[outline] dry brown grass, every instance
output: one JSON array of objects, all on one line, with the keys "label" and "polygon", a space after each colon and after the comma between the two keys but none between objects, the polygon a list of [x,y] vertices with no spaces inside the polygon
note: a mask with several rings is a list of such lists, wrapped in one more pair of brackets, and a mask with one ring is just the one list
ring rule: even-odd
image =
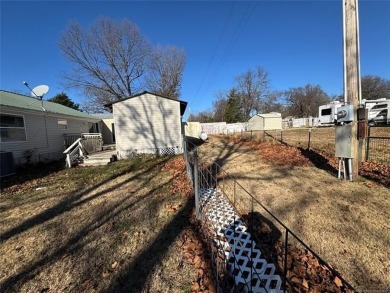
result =
[{"label": "dry brown grass", "polygon": [[193,283],[197,278],[195,269],[185,262],[180,248],[182,242],[180,235],[189,224],[188,215],[192,208],[192,199],[177,193],[172,195],[170,187],[175,175],[162,168],[166,158],[157,159],[145,157],[113,163],[107,166],[62,170],[43,177],[25,181],[23,185],[14,184],[2,190],[0,205],[0,292],[190,292]]},{"label": "dry brown grass", "polygon": [[[363,178],[352,182],[337,179],[332,166],[325,157],[322,162],[307,162],[308,156],[312,161],[313,158],[304,153],[291,150],[277,142],[270,142],[265,145],[222,137],[211,137],[210,142],[202,146],[200,154],[204,160],[216,161],[275,215],[322,257],[340,271],[347,280],[358,290],[387,290],[390,286],[390,228],[389,224],[390,212],[390,190],[381,185]],[[236,201],[242,210],[249,209],[250,199],[243,190],[236,186]],[[220,180],[220,185],[232,196],[233,186],[228,179]],[[255,209],[264,216],[267,215],[261,207],[255,204]],[[281,155],[285,156],[281,163],[279,159]],[[280,227],[279,236],[283,232]],[[326,147],[328,142],[324,141]]]}]

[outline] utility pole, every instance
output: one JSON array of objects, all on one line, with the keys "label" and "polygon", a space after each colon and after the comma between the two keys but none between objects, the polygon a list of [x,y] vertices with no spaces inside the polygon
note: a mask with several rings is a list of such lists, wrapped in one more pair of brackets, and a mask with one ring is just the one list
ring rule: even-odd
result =
[{"label": "utility pole", "polygon": [[358,22],[358,0],[343,0],[343,31],[344,65],[344,102],[353,105],[354,117],[351,127],[351,143],[352,165],[352,174],[353,178],[357,178],[359,169],[358,162],[358,150],[359,146],[358,137],[358,117],[357,113],[358,105],[361,104],[361,90],[360,67],[359,27]]}]

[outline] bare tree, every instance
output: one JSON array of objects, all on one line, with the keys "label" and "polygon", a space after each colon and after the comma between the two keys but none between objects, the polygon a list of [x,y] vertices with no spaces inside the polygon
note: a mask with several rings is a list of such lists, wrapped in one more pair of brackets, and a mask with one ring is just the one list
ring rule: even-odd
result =
[{"label": "bare tree", "polygon": [[190,122],[194,122],[207,123],[214,122],[213,115],[212,111],[206,110],[205,111],[201,111],[196,113],[191,113],[188,118],[189,123]]},{"label": "bare tree", "polygon": [[390,99],[390,80],[387,80],[377,76],[368,75],[363,77],[362,78],[362,98],[364,99],[371,100],[383,98],[388,99]]},{"label": "bare tree", "polygon": [[180,95],[181,84],[185,63],[185,52],[174,47],[163,47],[159,46],[154,50],[151,61],[150,68],[150,72],[146,78],[147,85],[153,92],[170,98],[179,99]]},{"label": "bare tree", "polygon": [[237,89],[241,99],[242,118],[245,122],[250,118],[250,114],[254,111],[257,112],[260,110],[261,102],[269,93],[269,84],[268,73],[260,66],[255,70],[248,70],[247,72],[236,77],[236,89]]},{"label": "bare tree", "polygon": [[319,106],[325,104],[329,102],[329,97],[322,89],[319,85],[316,86],[308,84],[304,87],[299,87],[290,89],[285,92],[285,96],[288,108],[285,114],[297,117],[302,117],[317,116]]},{"label": "bare tree", "polygon": [[60,39],[60,47],[64,54],[74,65],[73,71],[65,76],[67,81],[70,86],[82,89],[87,96],[94,102],[103,105],[131,95],[137,91],[144,73],[150,60],[151,46],[147,40],[141,35],[137,27],[126,19],[121,22],[115,22],[106,18],[100,18],[85,32],[77,22],[71,22]]},{"label": "bare tree", "polygon": [[260,111],[261,113],[278,112],[283,112],[284,108],[280,100],[282,93],[278,91],[274,91],[270,93],[261,101],[260,105]]}]

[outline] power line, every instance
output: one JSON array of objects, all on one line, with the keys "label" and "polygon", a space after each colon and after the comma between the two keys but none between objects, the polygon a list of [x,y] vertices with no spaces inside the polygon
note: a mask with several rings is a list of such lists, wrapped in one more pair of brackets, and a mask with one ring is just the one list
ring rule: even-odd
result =
[{"label": "power line", "polygon": [[[222,69],[231,51],[237,43],[240,37],[251,17],[251,16],[257,5],[257,1],[251,1],[244,12],[233,36],[230,43],[225,50],[224,54],[220,60],[220,62],[217,66],[215,72],[204,88],[202,94],[214,83],[218,75]],[[253,5],[250,4],[255,4]]]},{"label": "power line", "polygon": [[200,84],[194,96],[194,102],[195,102],[202,87],[205,80],[208,75],[211,65],[214,61],[217,50],[218,51],[220,43],[221,43],[222,37],[225,33],[226,28],[229,20],[232,14],[234,5],[234,3],[233,1],[229,11],[229,12],[226,18],[222,29],[215,47],[214,48],[212,56],[208,64],[206,71],[206,73],[204,74]]}]

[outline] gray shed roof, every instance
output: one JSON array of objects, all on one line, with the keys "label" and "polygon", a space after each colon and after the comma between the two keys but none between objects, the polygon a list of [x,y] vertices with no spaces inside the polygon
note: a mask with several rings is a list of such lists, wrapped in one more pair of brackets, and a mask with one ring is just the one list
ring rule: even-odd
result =
[{"label": "gray shed roof", "polygon": [[59,114],[81,118],[95,120],[101,120],[98,118],[93,116],[76,110],[57,103],[55,103],[43,100],[41,101],[35,98],[33,98],[23,95],[2,90],[0,90],[0,105],[3,106],[13,107],[14,108],[30,110],[40,112],[46,112],[50,113]]},{"label": "gray shed roof", "polygon": [[267,118],[281,118],[281,113],[275,112],[272,112],[268,113],[258,114],[256,115],[262,117]]}]

